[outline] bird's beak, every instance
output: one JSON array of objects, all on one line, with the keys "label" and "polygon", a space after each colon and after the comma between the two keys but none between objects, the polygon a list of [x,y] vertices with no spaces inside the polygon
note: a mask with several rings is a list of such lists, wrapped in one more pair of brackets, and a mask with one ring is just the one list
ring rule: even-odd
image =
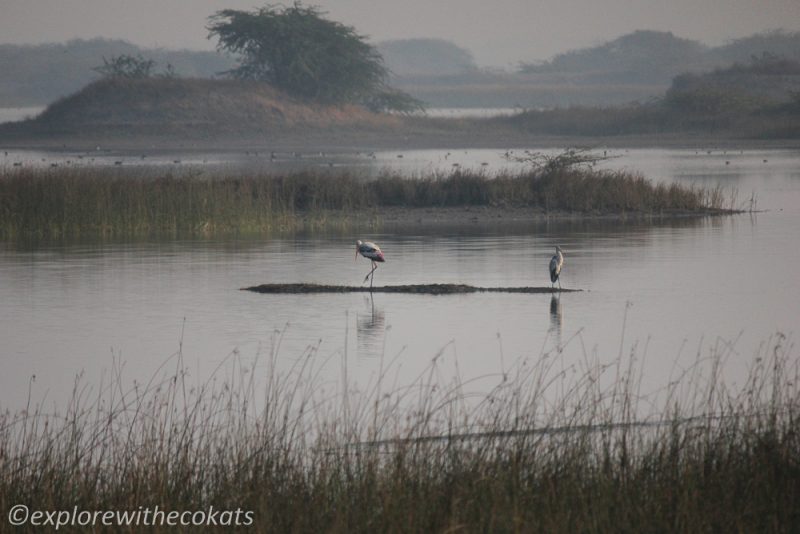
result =
[{"label": "bird's beak", "polygon": [[358,246],[357,248],[356,246],[355,251],[354,261],[356,261],[358,256]]}]

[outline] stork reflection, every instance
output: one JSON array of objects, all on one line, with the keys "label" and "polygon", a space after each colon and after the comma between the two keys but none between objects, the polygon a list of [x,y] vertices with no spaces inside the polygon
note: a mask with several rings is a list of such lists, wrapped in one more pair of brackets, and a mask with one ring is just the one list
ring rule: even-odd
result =
[{"label": "stork reflection", "polygon": [[561,293],[559,292],[551,295],[550,306],[550,325],[549,332],[552,332],[555,336],[556,341],[559,348],[562,344],[562,326],[563,312],[562,305],[560,301]]},{"label": "stork reflection", "polygon": [[386,330],[386,325],[385,312],[381,309],[375,307],[374,298],[371,292],[369,296],[364,298],[366,312],[357,312],[357,323],[356,327],[358,355],[360,357],[376,357],[380,356],[383,350],[383,343]]}]

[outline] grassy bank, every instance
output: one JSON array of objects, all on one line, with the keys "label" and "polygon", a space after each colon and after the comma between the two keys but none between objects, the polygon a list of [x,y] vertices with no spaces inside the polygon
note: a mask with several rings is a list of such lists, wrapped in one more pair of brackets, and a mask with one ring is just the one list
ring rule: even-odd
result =
[{"label": "grassy bank", "polygon": [[177,142],[225,136],[251,135],[263,139],[265,135],[277,134],[282,135],[297,129],[301,131],[334,129],[391,130],[399,124],[399,119],[391,115],[374,113],[355,105],[334,106],[309,103],[292,97],[264,83],[234,80],[165,78],[111,78],[94,81],[77,92],[52,103],[36,118],[23,122],[0,125],[0,139],[13,140],[16,136],[45,139],[55,137],[69,139],[87,134],[105,145],[110,137],[119,140],[137,137],[168,137]]},{"label": "grassy bank", "polygon": [[720,212],[725,206],[722,191],[661,184],[655,185],[640,176],[628,173],[569,168],[551,170],[533,169],[515,174],[489,175],[467,171],[413,178],[388,173],[372,181],[352,174],[309,171],[283,175],[259,174],[216,175],[143,169],[57,168],[53,169],[5,169],[0,176],[0,237],[7,239],[24,238],[56,238],[90,236],[176,236],[250,234],[351,224],[356,219],[379,225],[381,208],[423,208],[474,207],[523,208],[540,213],[567,212],[585,214],[652,214]]},{"label": "grassy bank", "polygon": [[567,365],[558,353],[545,353],[533,361],[521,361],[493,379],[495,386],[481,396],[469,395],[470,383],[436,378],[446,375],[440,353],[414,383],[393,390],[384,383],[389,364],[377,381],[360,388],[318,388],[319,355],[313,347],[288,370],[280,372],[277,354],[245,368],[235,359],[206,384],[192,385],[178,352],[150,382],[125,389],[120,369],[114,369],[112,381],[92,391],[78,382],[73,399],[61,414],[48,413],[32,404],[23,412],[0,415],[0,507],[5,512],[16,503],[47,510],[130,510],[158,506],[162,510],[242,510],[252,512],[253,532],[450,532],[459,531],[626,532],[792,532],[800,520],[800,377],[790,341],[778,334],[756,354],[747,380],[736,388],[720,380],[722,365],[734,349],[723,342],[652,397],[640,391],[637,357],[602,363],[593,355],[578,365]]},{"label": "grassy bank", "polygon": [[655,138],[679,135],[689,138],[693,136],[705,137],[708,143],[739,140],[795,140],[800,138],[800,113],[797,105],[777,105],[765,106],[755,109],[710,111],[679,108],[666,102],[657,102],[649,104],[602,108],[576,107],[538,111],[529,111],[508,117],[486,119],[487,128],[501,129],[506,127],[535,136],[555,135],[580,138],[600,138],[612,140],[616,137],[646,135]]}]

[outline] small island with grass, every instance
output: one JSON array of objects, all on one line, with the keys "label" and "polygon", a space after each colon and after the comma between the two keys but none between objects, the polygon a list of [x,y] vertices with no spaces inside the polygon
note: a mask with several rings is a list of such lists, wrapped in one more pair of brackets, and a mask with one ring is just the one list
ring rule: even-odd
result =
[{"label": "small island with grass", "polygon": [[672,184],[654,184],[642,176],[622,171],[603,171],[580,165],[587,157],[583,151],[568,150],[558,156],[543,157],[544,165],[533,164],[525,171],[492,175],[460,169],[444,175],[411,178],[398,174],[387,174],[370,181],[348,172],[338,174],[319,171],[307,171],[284,174],[258,173],[237,173],[229,175],[198,175],[194,173],[131,168],[58,168],[6,170],[0,184],[0,232],[3,238],[134,237],[159,236],[214,236],[258,234],[331,228],[376,229],[391,223],[533,220],[556,217],[665,217],[730,214],[736,212],[720,186],[710,189]]}]

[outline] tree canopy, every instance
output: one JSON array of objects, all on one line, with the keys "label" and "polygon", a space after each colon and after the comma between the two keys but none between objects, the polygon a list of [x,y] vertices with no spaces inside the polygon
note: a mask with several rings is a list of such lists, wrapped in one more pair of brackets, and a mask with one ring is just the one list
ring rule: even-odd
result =
[{"label": "tree canopy", "polygon": [[326,19],[323,12],[313,6],[307,7],[297,2],[289,7],[269,5],[254,11],[222,10],[210,17],[209,38],[216,36],[219,40],[217,48],[241,55],[240,65],[227,73],[237,78],[261,80],[296,97],[327,103],[359,103],[375,107],[388,107],[405,111],[419,107],[419,103],[409,96],[387,87],[388,72],[378,51],[351,27]]}]

